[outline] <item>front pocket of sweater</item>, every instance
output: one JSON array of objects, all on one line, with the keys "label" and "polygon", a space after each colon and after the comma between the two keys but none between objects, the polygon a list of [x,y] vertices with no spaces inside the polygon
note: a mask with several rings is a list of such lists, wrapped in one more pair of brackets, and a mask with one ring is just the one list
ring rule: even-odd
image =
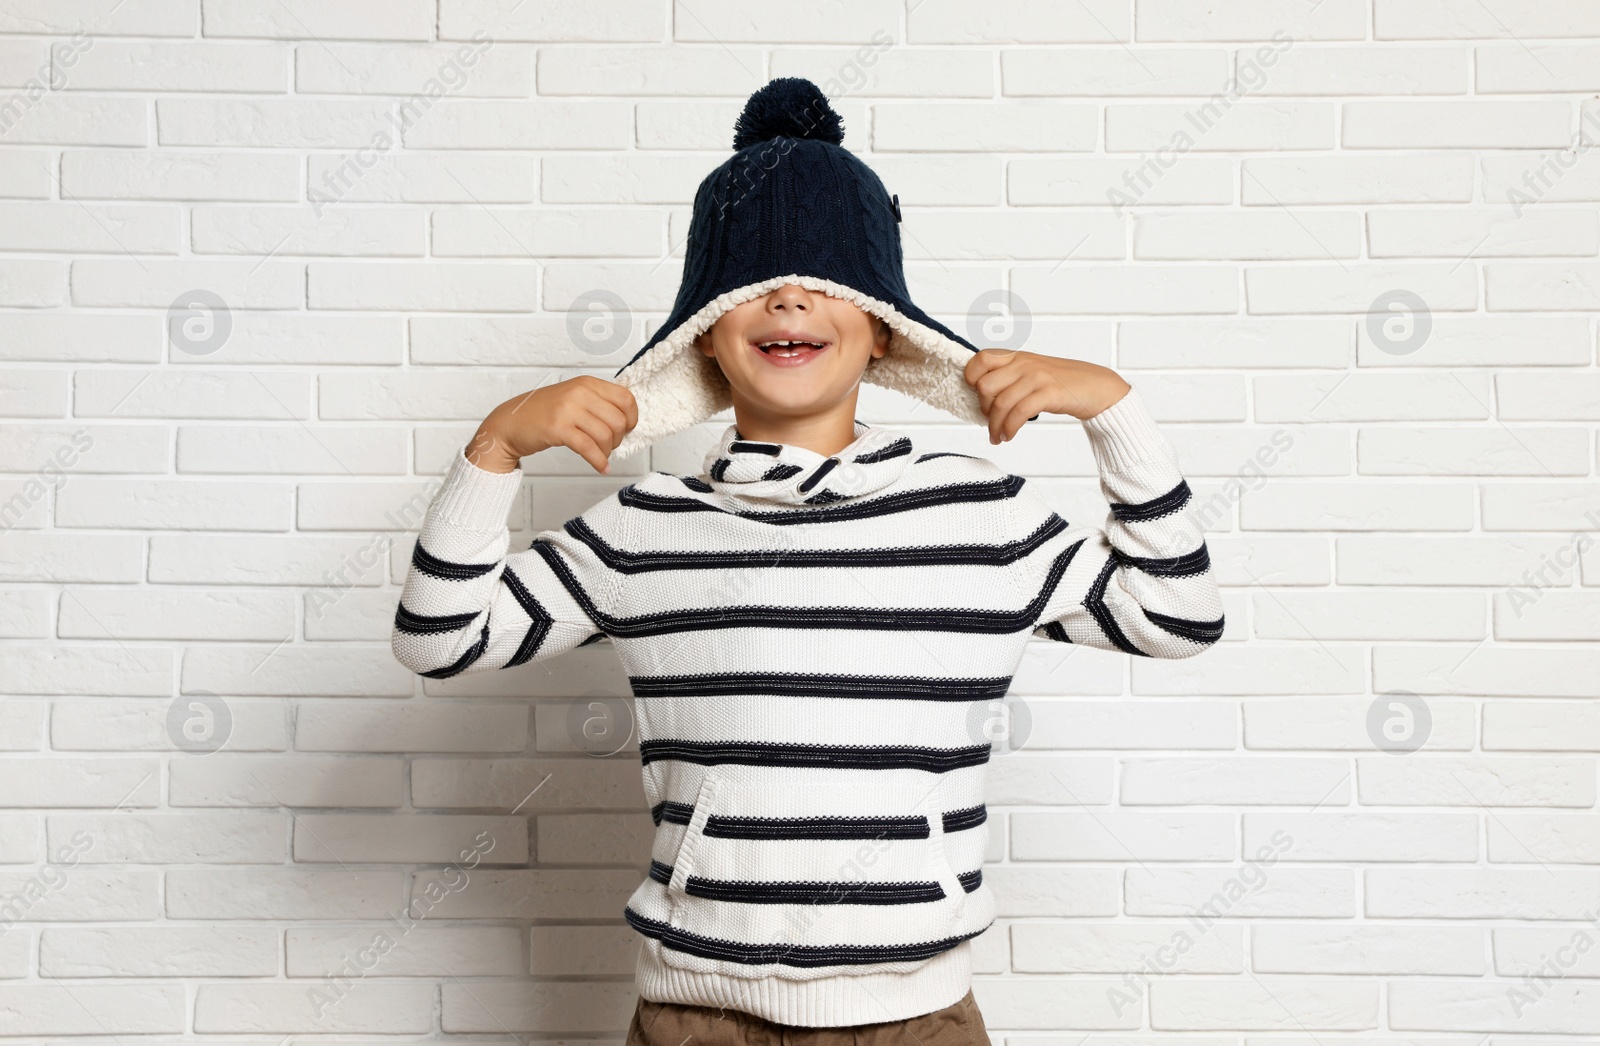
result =
[{"label": "front pocket of sweater", "polygon": [[883,781],[870,784],[736,779],[713,769],[704,776],[665,890],[671,907],[670,929],[661,942],[663,960],[676,967],[735,976],[807,979],[842,974],[911,971],[958,943],[953,934],[967,894],[945,856],[938,782],[885,773]]}]

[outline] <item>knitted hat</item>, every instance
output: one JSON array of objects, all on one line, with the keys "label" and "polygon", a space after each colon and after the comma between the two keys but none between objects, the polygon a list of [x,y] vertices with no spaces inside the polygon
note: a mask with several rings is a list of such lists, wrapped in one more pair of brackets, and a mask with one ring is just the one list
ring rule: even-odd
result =
[{"label": "knitted hat", "polygon": [[639,352],[616,372],[613,379],[634,392],[640,420],[614,452],[622,457],[732,406],[731,390],[717,362],[694,347],[695,339],[731,308],[791,283],[848,301],[887,322],[892,334],[885,356],[870,359],[861,380],[905,393],[976,424],[985,424],[976,391],[964,381],[964,367],[978,349],[911,302],[903,274],[898,195],[890,196],[876,173],[842,146],[843,122],[817,86],[804,78],[776,78],[752,94],[736,122],[732,156],[705,177],[695,195],[680,286],[671,314]]}]

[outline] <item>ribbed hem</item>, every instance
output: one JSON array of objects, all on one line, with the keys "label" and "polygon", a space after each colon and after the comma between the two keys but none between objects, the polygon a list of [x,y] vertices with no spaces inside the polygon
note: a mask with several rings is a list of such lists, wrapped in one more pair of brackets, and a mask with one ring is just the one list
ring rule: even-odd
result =
[{"label": "ribbed hem", "polygon": [[966,941],[935,956],[912,973],[860,973],[800,981],[774,977],[742,978],[683,969],[660,962],[653,945],[641,948],[636,968],[636,986],[640,995],[651,1001],[732,1008],[783,1024],[811,1027],[837,1027],[903,1020],[941,1009],[960,1000],[972,986],[971,941]]},{"label": "ribbed hem", "polygon": [[520,468],[504,474],[483,469],[475,465],[465,457],[465,448],[456,451],[452,465],[432,502],[431,512],[435,517],[458,527],[483,531],[495,531],[507,526],[509,512],[521,486],[522,474]]},{"label": "ribbed hem", "polygon": [[1124,472],[1155,462],[1175,464],[1175,452],[1141,398],[1137,387],[1130,387],[1121,399],[1092,417],[1081,422],[1100,471]]}]

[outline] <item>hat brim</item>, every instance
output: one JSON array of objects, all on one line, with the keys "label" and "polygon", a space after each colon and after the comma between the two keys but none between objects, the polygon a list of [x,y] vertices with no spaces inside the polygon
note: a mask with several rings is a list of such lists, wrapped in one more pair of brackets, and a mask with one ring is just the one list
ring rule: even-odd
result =
[{"label": "hat brim", "polygon": [[814,276],[789,274],[742,286],[715,297],[621,368],[613,379],[634,393],[640,420],[613,452],[622,458],[665,437],[684,430],[732,406],[731,391],[718,363],[695,348],[694,340],[733,307],[792,283],[844,300],[885,321],[892,331],[886,355],[869,360],[862,381],[900,392],[975,424],[986,424],[976,391],[965,381],[964,370],[977,348],[909,302],[893,303],[877,299],[838,282]]}]

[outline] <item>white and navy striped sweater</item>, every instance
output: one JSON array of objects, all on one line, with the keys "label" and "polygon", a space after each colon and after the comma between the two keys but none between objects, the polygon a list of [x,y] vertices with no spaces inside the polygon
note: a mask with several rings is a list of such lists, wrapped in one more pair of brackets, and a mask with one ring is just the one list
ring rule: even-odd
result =
[{"label": "white and navy striped sweater", "polygon": [[458,454],[423,523],[394,624],[393,652],[411,670],[435,678],[524,664],[608,636],[617,649],[634,691],[645,790],[656,826],[649,877],[630,896],[623,915],[643,937],[636,987],[646,999],[741,1009],[784,1024],[835,1026],[904,1019],[955,1003],[971,985],[970,940],[994,922],[994,899],[984,883],[986,723],[1033,637],[1168,659],[1196,654],[1218,640],[1224,618],[1202,535],[1183,510],[1191,497],[1170,446],[1134,390],[1085,424],[1111,510],[1105,527],[1071,526],[1014,476],[982,457],[919,451],[903,433],[857,423],[855,442],[830,458],[797,446],[746,441],[730,425],[698,478],[653,472],[510,555],[506,517],[522,476],[482,471]]}]

